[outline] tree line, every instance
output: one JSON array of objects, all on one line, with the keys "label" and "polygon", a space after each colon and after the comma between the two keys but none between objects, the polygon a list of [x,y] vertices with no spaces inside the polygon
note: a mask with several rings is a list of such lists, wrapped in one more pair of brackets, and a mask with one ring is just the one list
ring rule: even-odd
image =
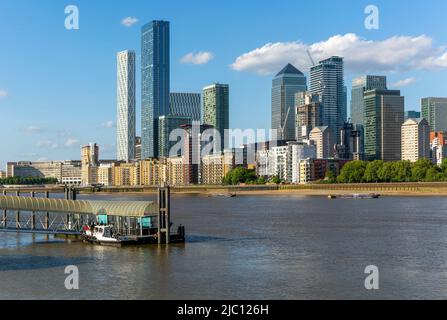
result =
[{"label": "tree line", "polygon": [[362,161],[354,161],[346,163],[337,177],[334,172],[328,171],[326,175],[326,182],[333,183],[372,183],[427,182],[436,182],[447,181],[447,160],[444,160],[441,166],[437,166],[427,159],[422,159],[414,163],[407,161],[386,162],[379,160],[370,162]]},{"label": "tree line", "polygon": [[55,184],[59,181],[55,178],[48,178],[28,177],[9,177],[1,179],[0,180],[0,185],[36,185],[51,184]]}]

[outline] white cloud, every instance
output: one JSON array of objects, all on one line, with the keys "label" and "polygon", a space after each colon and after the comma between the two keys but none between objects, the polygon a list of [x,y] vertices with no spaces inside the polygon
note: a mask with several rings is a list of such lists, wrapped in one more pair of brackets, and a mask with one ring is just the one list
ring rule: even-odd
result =
[{"label": "white cloud", "polygon": [[42,140],[37,142],[37,146],[41,148],[51,149],[55,149],[59,147],[58,144],[50,140]]},{"label": "white cloud", "polygon": [[9,95],[8,92],[4,89],[0,89],[0,99],[3,98],[9,97],[7,96]]},{"label": "white cloud", "polygon": [[289,62],[293,64],[304,72],[308,71],[311,66],[308,51],[316,62],[335,55],[345,57],[345,67],[347,71],[362,73],[374,71],[379,72],[392,72],[425,69],[447,68],[447,53],[445,47],[434,47],[433,39],[425,35],[417,36],[396,36],[379,41],[366,40],[352,33],[343,35],[336,35],[324,41],[311,44],[306,44],[300,41],[268,43],[261,47],[253,50],[238,57],[230,67],[237,71],[248,71],[263,75],[269,75],[277,73]]},{"label": "white cloud", "polygon": [[70,138],[65,142],[64,146],[69,148],[74,147],[80,144],[80,141],[76,139]]},{"label": "white cloud", "polygon": [[416,82],[418,80],[414,77],[410,77],[410,78],[403,79],[391,84],[390,83],[390,87],[398,87],[396,88],[408,86]]},{"label": "white cloud", "polygon": [[210,52],[205,52],[199,51],[201,52],[191,52],[187,54],[181,59],[181,63],[185,64],[189,64],[200,65],[205,64],[211,61],[215,57],[214,53]]},{"label": "white cloud", "polygon": [[107,128],[113,128],[115,127],[115,123],[114,122],[110,120],[111,121],[108,121],[102,124],[102,127]]},{"label": "white cloud", "polygon": [[128,17],[124,18],[121,22],[121,24],[127,27],[131,27],[137,23],[138,23],[139,19],[135,17]]},{"label": "white cloud", "polygon": [[35,126],[30,126],[25,129],[27,131],[25,132],[32,133],[40,133],[44,130],[42,128]]},{"label": "white cloud", "polygon": [[49,161],[48,157],[41,157],[37,159],[37,162],[44,162]]}]

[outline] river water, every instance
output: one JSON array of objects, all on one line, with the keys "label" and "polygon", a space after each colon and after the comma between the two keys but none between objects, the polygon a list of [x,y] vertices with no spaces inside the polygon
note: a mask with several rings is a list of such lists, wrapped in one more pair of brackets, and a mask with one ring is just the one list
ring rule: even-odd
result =
[{"label": "river water", "polygon": [[[174,196],[172,200],[174,223],[185,225],[188,237],[186,245],[119,248],[86,245],[78,242],[67,242],[40,235],[0,233],[0,299],[447,299],[447,198],[435,197],[393,197],[374,200],[327,199],[323,197],[275,196],[242,196],[235,198],[209,198],[201,196]],[[365,289],[365,268],[370,265],[378,266],[380,274],[380,289],[372,292]],[[64,269],[70,264],[79,267],[80,289],[73,291],[66,290]],[[83,196],[84,199],[121,200],[154,200],[153,196]]]}]

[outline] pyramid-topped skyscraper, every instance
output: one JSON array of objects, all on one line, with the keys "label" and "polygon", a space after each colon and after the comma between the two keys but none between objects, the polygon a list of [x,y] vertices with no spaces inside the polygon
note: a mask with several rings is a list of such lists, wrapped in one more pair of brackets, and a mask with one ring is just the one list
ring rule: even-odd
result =
[{"label": "pyramid-topped skyscraper", "polygon": [[289,63],[274,77],[272,84],[272,129],[277,131],[277,136],[279,140],[286,140],[290,141],[295,140],[296,136],[295,119],[295,95],[299,92],[303,92],[307,91],[307,81],[305,75],[295,67]]}]

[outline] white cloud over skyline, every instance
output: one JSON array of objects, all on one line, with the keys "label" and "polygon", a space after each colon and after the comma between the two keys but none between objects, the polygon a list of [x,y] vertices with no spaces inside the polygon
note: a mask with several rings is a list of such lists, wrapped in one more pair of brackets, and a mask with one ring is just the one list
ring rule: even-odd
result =
[{"label": "white cloud over skyline", "polygon": [[128,17],[124,18],[121,22],[122,25],[127,27],[131,27],[140,21],[139,20],[139,19],[135,17]]},{"label": "white cloud over skyline", "polygon": [[409,78],[403,79],[395,82],[391,84],[390,83],[390,87],[394,87],[399,88],[408,86],[415,83],[417,80],[417,78],[415,77],[411,77]]},{"label": "white cloud over skyline", "polygon": [[279,71],[289,62],[306,73],[312,65],[308,53],[312,56],[316,63],[319,61],[335,55],[345,57],[345,67],[348,72],[362,73],[375,72],[384,72],[391,73],[416,70],[432,70],[442,68],[447,68],[447,49],[443,47],[436,47],[431,37],[425,35],[415,36],[395,36],[380,41],[366,40],[353,33],[348,33],[344,35],[335,35],[324,41],[311,44],[306,44],[300,41],[268,43],[261,47],[257,48],[238,57],[231,65],[232,70],[253,72],[262,75],[272,75]]},{"label": "white cloud over skyline", "polygon": [[181,63],[186,64],[202,65],[207,63],[214,59],[215,55],[211,52],[207,52],[202,51],[198,52],[191,52],[187,54],[181,58]]}]

